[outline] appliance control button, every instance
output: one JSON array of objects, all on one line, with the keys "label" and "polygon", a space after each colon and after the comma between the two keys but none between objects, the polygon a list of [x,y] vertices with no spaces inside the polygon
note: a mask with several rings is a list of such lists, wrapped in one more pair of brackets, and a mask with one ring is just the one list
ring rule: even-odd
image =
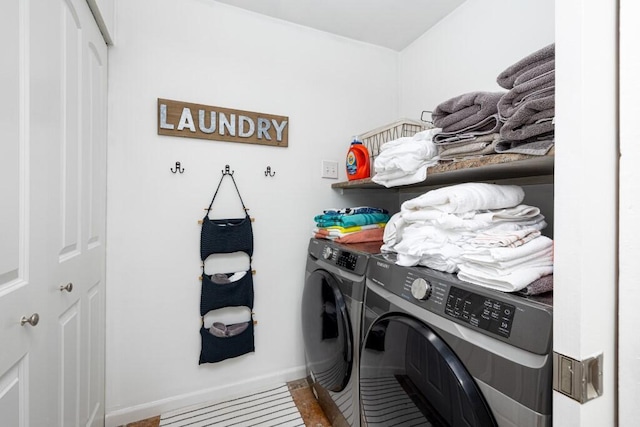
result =
[{"label": "appliance control button", "polygon": [[323,251],[322,255],[324,259],[329,259],[332,257],[333,253],[333,252],[332,248],[328,247],[326,247]]},{"label": "appliance control button", "polygon": [[419,300],[423,301],[428,299],[430,295],[431,291],[431,286],[426,280],[422,278],[418,278],[413,281],[411,285],[411,293],[413,297]]}]

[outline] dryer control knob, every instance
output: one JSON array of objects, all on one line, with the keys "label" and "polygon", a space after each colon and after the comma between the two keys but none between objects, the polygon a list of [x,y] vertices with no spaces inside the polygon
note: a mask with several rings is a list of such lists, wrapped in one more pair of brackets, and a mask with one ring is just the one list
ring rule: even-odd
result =
[{"label": "dryer control knob", "polygon": [[333,253],[333,251],[331,247],[325,247],[322,253],[323,258],[325,259],[329,259],[332,257]]},{"label": "dryer control knob", "polygon": [[426,280],[422,278],[418,278],[413,281],[411,285],[411,292],[413,297],[419,300],[423,301],[428,299],[430,295],[431,291],[431,286]]}]

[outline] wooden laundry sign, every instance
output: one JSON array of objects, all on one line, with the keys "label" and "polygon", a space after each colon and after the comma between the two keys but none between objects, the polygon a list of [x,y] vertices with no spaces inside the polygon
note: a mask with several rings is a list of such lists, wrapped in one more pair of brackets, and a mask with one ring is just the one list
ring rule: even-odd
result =
[{"label": "wooden laundry sign", "polygon": [[288,147],[288,131],[289,117],[266,114],[177,101],[158,98],[158,134],[163,135],[234,142],[257,144],[284,147]]}]

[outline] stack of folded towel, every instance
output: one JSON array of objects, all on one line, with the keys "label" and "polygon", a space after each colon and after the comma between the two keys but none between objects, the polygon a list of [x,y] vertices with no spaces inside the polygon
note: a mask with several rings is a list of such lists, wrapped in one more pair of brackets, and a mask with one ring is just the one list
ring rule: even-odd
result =
[{"label": "stack of folded towel", "polygon": [[391,187],[422,182],[426,179],[428,167],[436,164],[438,151],[433,142],[433,137],[439,133],[441,129],[435,128],[420,132],[411,137],[404,137],[384,143],[380,148],[380,152],[375,159],[374,164],[375,174],[371,180],[386,187]]},{"label": "stack of folded towel", "polygon": [[499,132],[502,124],[498,116],[498,103],[505,92],[470,92],[452,98],[438,105],[432,113],[433,124],[437,127],[442,128],[442,132],[434,136],[434,142],[437,146],[441,160],[452,160],[495,153],[494,148],[498,140]]},{"label": "stack of folded towel", "polygon": [[316,215],[314,218],[316,225],[312,233],[314,237],[332,240],[339,243],[357,243],[379,241],[383,241],[384,228],[390,217],[387,210],[380,208],[364,206],[340,209],[330,209],[324,210],[322,214]]},{"label": "stack of folded towel", "polygon": [[555,91],[555,45],[551,44],[531,54],[505,69],[497,78],[497,83],[502,87],[509,90],[498,102],[498,113],[503,125],[500,131],[500,140],[496,146],[496,152],[522,153],[536,155],[544,155],[550,150],[554,143]]},{"label": "stack of folded towel", "polygon": [[542,277],[552,274],[553,266],[553,241],[539,233],[547,225],[538,208],[522,204],[524,192],[520,186],[477,183],[466,183],[433,190],[403,203],[400,211],[391,218],[383,235],[382,251],[398,253],[397,263],[406,266],[421,265],[445,272],[456,273],[461,280],[491,288],[509,292],[521,291]]}]

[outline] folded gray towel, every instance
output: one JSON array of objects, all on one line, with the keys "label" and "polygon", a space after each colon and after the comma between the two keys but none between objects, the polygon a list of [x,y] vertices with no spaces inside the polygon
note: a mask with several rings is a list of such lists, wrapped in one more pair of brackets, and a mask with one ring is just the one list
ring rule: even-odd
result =
[{"label": "folded gray towel", "polygon": [[529,100],[523,103],[519,106],[511,117],[506,120],[500,130],[502,140],[517,141],[529,139],[538,135],[544,134],[554,131],[554,125],[553,120],[555,116],[555,111],[554,94],[543,98]]},{"label": "folded gray towel", "polygon": [[500,154],[505,153],[512,153],[534,155],[541,156],[546,155],[553,146],[555,141],[553,132],[551,133],[537,136],[527,140],[517,141],[511,141],[499,140],[494,148],[495,152]]},{"label": "folded gray towel", "polygon": [[491,134],[475,137],[455,143],[439,146],[439,156],[440,160],[460,160],[472,157],[477,157],[495,153],[495,147],[499,139],[499,133],[493,133]]},{"label": "folded gray towel", "polygon": [[494,114],[485,118],[481,121],[455,132],[441,132],[433,137],[433,143],[437,145],[441,145],[459,142],[463,140],[468,140],[480,136],[499,132],[502,124],[497,114]]},{"label": "folded gray towel", "polygon": [[432,114],[433,123],[437,127],[442,128],[443,132],[455,132],[460,131],[475,125],[490,116],[497,114],[497,103],[504,94],[504,92],[470,92],[450,99],[439,104],[434,110]]},{"label": "folded gray towel", "polygon": [[517,85],[503,96],[498,103],[498,113],[500,118],[503,122],[513,115],[523,103],[530,100],[544,98],[555,94],[555,71],[553,70],[542,75],[532,78],[525,82]]},{"label": "folded gray towel", "polygon": [[497,83],[502,87],[506,89],[511,89],[519,76],[555,58],[555,44],[551,44],[523,58],[507,68],[497,76]]},{"label": "folded gray towel", "polygon": [[555,70],[555,60],[550,60],[532,68],[524,72],[517,77],[514,82],[513,87],[517,86],[526,82],[534,78],[545,75],[550,72]]},{"label": "folded gray towel", "polygon": [[545,293],[553,290],[553,274],[549,274],[551,275],[544,276],[536,280],[523,289],[518,292],[523,295],[537,295]]}]

